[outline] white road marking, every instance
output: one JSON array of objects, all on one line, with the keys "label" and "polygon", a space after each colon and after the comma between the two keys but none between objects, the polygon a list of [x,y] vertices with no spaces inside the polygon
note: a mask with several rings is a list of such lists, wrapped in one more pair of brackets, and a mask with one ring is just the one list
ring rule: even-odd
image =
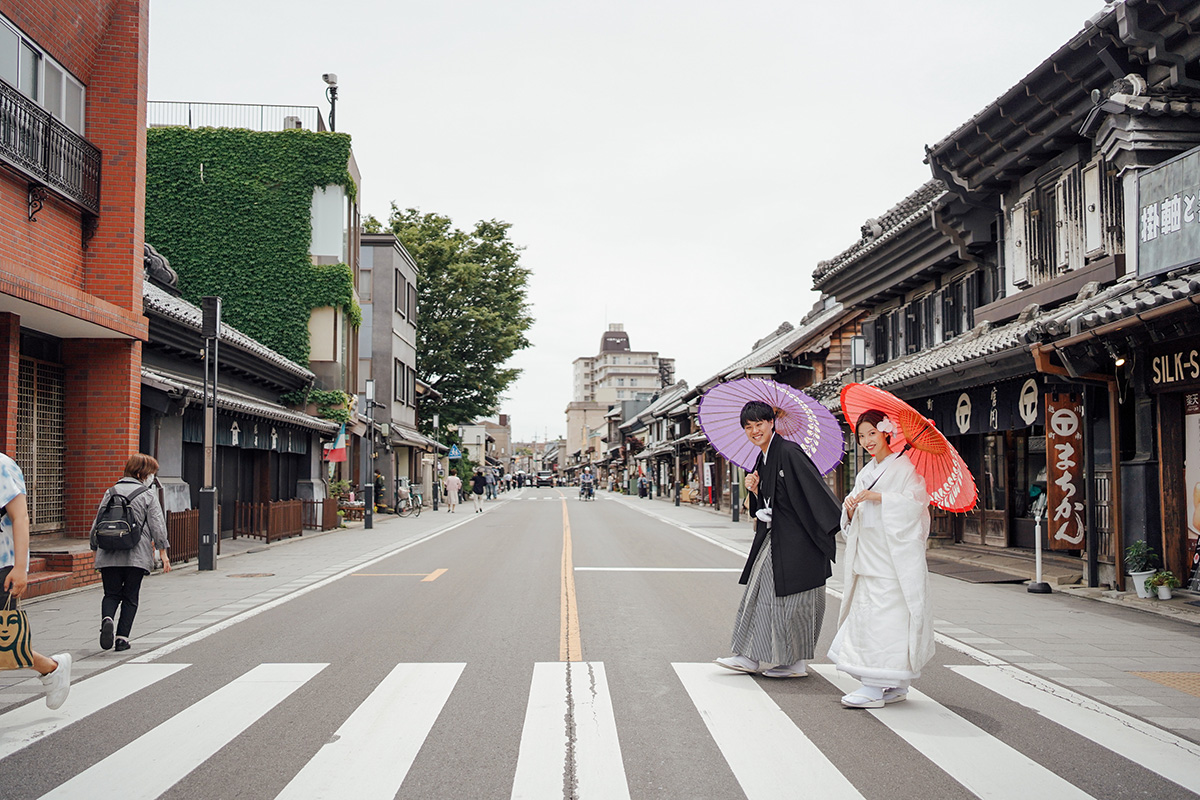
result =
[{"label": "white road marking", "polygon": [[353,712],[336,733],[295,776],[277,797],[286,800],[344,799],[351,786],[353,795],[357,800],[390,799],[396,795],[426,738],[465,668],[463,663],[421,663],[398,665]]},{"label": "white road marking", "polygon": [[57,711],[50,711],[41,700],[20,707],[0,715],[0,760],[94,713],[186,668],[189,664],[163,664],[145,665],[123,664],[72,685],[67,702]]},{"label": "white road marking", "polygon": [[[575,795],[583,800],[620,800],[630,797],[603,663],[597,662],[546,662],[535,664],[511,797],[539,800],[564,797],[564,784],[571,781],[564,773],[574,766]],[[568,714],[574,723],[574,741],[568,735]]]},{"label": "white road marking", "polygon": [[1200,791],[1200,746],[1072,691],[1010,668],[987,666],[949,666],[955,672],[1000,695],[1035,711],[1042,716],[1193,792]]},{"label": "white road marking", "polygon": [[[906,703],[868,711],[951,777],[980,798],[1007,800],[1016,797],[1053,797],[1057,800],[1092,800],[1090,796],[1060,776],[987,733],[917,690],[912,689]],[[857,680],[839,671],[831,664],[814,664],[811,668],[843,692],[850,693],[861,685]]]},{"label": "white road marking", "polygon": [[46,794],[43,798],[88,798],[92,800],[151,800],[160,796],[323,669],[328,664],[261,664],[158,726]]},{"label": "white road marking", "polygon": [[740,568],[682,568],[660,567],[575,567],[575,571],[610,572],[666,572],[689,573],[739,573],[744,571]]},{"label": "white road marking", "polygon": [[774,800],[781,796],[781,786],[790,791],[802,791],[803,796],[837,799],[863,797],[860,793],[750,676],[733,673],[710,663],[673,663],[674,668],[748,800]]}]

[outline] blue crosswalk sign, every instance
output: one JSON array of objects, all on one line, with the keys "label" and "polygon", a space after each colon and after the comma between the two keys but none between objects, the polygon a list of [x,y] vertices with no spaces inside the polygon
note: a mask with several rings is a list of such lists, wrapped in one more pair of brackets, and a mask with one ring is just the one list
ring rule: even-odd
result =
[{"label": "blue crosswalk sign", "polygon": [[458,446],[452,444],[447,457],[452,460],[457,459],[461,459],[462,455],[460,450]]}]

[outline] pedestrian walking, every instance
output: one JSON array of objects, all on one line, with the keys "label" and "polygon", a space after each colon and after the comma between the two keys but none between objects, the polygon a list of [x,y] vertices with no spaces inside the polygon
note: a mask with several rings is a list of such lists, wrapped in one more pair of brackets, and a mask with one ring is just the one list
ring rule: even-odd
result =
[{"label": "pedestrian walking", "polygon": [[[14,460],[0,452],[0,552],[0,614],[6,609],[14,611],[17,600],[24,594],[28,582],[30,521],[23,472]],[[72,657],[65,653],[49,657],[32,650],[32,668],[39,673],[41,683],[46,689],[46,706],[54,711],[63,705],[70,691]]]},{"label": "pedestrian walking", "polygon": [[462,487],[462,480],[457,476],[456,469],[451,468],[444,482],[446,496],[446,500],[448,507],[448,513],[455,513],[460,498],[460,494]]},{"label": "pedestrian walking", "polygon": [[[164,572],[170,572],[172,567],[167,551],[169,547],[164,514],[153,486],[159,466],[157,460],[147,454],[137,453],[127,458],[122,479],[106,491],[100,503],[92,530],[90,545],[95,554],[94,563],[101,576],[104,593],[101,606],[100,647],[105,650],[114,649],[119,652],[130,649],[129,639],[139,604],[141,583],[154,568],[156,547],[160,555]],[[108,515],[108,510],[126,505],[138,530],[129,549],[107,549],[99,539],[96,523]]]},{"label": "pedestrian walking", "polygon": [[905,700],[911,683],[934,654],[932,615],[929,601],[926,545],[931,523],[926,484],[904,452],[892,453],[888,445],[896,425],[884,412],[872,409],[861,414],[854,428],[859,444],[872,458],[857,476],[853,491],[844,501],[840,524],[846,539],[844,559],[844,595],[839,614],[838,629],[828,654],[838,669],[861,681],[862,686],[841,699],[843,705],[853,708],[875,708]]},{"label": "pedestrian walking", "polygon": [[495,499],[496,496],[497,482],[495,474],[493,470],[488,470],[485,475],[486,482],[485,486],[487,499],[490,500]]},{"label": "pedestrian walking", "polygon": [[835,536],[839,526],[839,504],[808,455],[798,445],[775,434],[775,410],[759,400],[744,405],[739,419],[748,438],[761,449],[753,472],[746,476],[746,486],[751,495],[751,510],[756,516],[756,533],[740,582],[747,585],[736,616],[731,646],[734,655],[715,660],[721,667],[748,673],[757,673],[764,662],[776,665],[761,672],[771,678],[795,678],[807,676],[807,662],[814,657],[825,610],[825,585],[836,553]]},{"label": "pedestrian walking", "polygon": [[476,468],[475,472],[472,478],[472,496],[476,513],[482,513],[482,503],[487,486],[487,478],[481,468]]}]

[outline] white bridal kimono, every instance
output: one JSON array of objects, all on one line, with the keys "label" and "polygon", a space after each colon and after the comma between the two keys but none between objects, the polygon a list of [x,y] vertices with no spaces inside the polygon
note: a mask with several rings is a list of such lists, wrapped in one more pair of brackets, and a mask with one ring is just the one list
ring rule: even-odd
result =
[{"label": "white bridal kimono", "polygon": [[869,488],[881,494],[882,502],[861,502],[851,523],[843,507],[841,527],[847,541],[844,556],[844,593],[838,619],[838,629],[828,655],[838,668],[869,686],[905,688],[934,654],[932,617],[928,597],[928,576],[925,551],[931,523],[925,483],[905,454],[893,454],[881,464],[871,459],[858,475],[852,495]]}]

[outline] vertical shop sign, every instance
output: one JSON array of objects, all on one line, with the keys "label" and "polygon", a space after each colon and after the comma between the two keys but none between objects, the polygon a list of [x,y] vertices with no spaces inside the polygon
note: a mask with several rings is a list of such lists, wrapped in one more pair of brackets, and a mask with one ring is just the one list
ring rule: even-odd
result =
[{"label": "vertical shop sign", "polygon": [[1193,391],[1184,394],[1184,421],[1185,435],[1184,470],[1188,541],[1188,551],[1191,555],[1191,578],[1187,587],[1194,591],[1200,591],[1200,392]]},{"label": "vertical shop sign", "polygon": [[1081,549],[1084,543],[1085,527],[1084,521],[1083,462],[1083,437],[1084,409],[1079,395],[1051,393],[1045,396],[1047,444],[1048,498],[1047,516],[1048,540],[1051,549]]}]

